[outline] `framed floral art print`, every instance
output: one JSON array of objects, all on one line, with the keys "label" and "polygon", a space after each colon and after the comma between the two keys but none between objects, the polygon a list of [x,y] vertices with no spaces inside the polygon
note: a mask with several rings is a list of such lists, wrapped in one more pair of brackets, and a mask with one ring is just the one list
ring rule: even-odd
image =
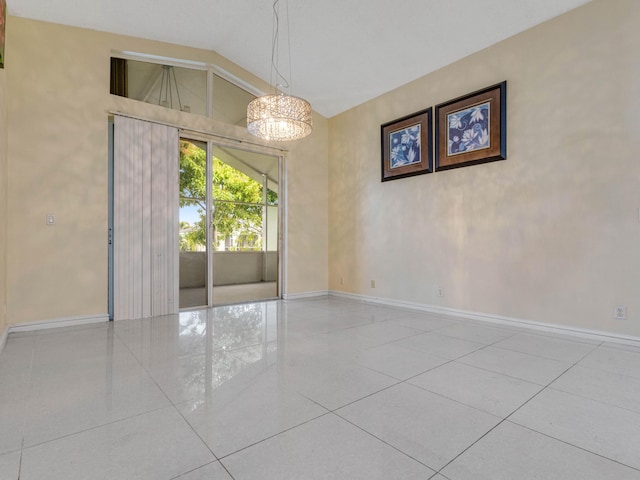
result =
[{"label": "framed floral art print", "polygon": [[438,171],[506,159],[506,81],[499,84],[483,89],[436,106],[435,111],[436,118],[435,131],[436,150],[435,155],[435,169]]},{"label": "framed floral art print", "polygon": [[417,175],[429,173],[433,171],[432,140],[432,107],[381,125],[381,132],[382,182]]}]

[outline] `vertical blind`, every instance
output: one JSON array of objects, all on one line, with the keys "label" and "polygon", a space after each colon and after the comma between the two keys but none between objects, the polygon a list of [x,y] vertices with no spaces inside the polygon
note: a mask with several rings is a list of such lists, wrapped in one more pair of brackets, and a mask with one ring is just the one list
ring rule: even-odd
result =
[{"label": "vertical blind", "polygon": [[179,134],[177,128],[115,115],[114,120],[114,207],[113,258],[114,262],[113,309],[114,320],[142,318],[177,313],[179,308],[178,275],[178,237],[179,221],[178,198]]}]

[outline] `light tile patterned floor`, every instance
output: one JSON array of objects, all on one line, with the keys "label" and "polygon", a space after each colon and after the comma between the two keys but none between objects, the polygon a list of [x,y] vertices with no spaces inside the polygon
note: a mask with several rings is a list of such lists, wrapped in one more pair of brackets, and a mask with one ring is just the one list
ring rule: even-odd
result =
[{"label": "light tile patterned floor", "polygon": [[593,479],[640,480],[640,347],[487,324],[329,297],[237,305],[149,319],[10,335],[0,359],[0,480],[110,479],[191,480],[423,479],[444,480],[589,480]]}]

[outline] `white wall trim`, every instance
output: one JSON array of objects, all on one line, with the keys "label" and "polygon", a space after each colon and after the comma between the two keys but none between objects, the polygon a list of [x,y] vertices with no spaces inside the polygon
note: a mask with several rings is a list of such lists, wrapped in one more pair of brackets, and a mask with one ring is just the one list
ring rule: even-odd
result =
[{"label": "white wall trim", "polygon": [[3,329],[5,330],[0,334],[0,352],[1,354],[7,341],[9,330],[8,326],[7,328]]},{"label": "white wall trim", "polygon": [[21,324],[10,324],[8,331],[9,333],[33,331],[38,330],[55,328],[81,325],[105,322],[109,321],[108,313],[91,316],[80,316],[59,318]]},{"label": "white wall trim", "polygon": [[564,325],[547,323],[515,318],[507,317],[485,313],[474,312],[445,307],[364,295],[330,290],[328,295],[364,302],[375,303],[393,307],[412,309],[441,315],[452,316],[485,322],[510,326],[515,326],[540,331],[561,334],[566,334],[588,339],[631,345],[640,347],[640,337],[633,336],[604,331],[588,329]]},{"label": "white wall trim", "polygon": [[284,300],[296,300],[310,298],[315,298],[330,295],[328,290],[323,291],[317,291],[307,292],[292,294],[284,294],[283,297]]}]

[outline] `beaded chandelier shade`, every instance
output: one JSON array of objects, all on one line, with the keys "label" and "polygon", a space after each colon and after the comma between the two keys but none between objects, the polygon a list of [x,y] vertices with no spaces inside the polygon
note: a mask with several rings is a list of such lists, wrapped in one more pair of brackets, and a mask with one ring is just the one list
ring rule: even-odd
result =
[{"label": "beaded chandelier shade", "polygon": [[310,103],[301,98],[283,94],[271,94],[256,98],[249,103],[247,113],[249,132],[255,136],[267,140],[288,141],[303,138],[309,135],[312,130],[312,112]]},{"label": "beaded chandelier shade", "polygon": [[274,28],[272,46],[272,58],[271,67],[273,80],[274,73],[282,82],[273,87],[274,93],[264,95],[256,98],[249,103],[247,109],[247,126],[250,133],[259,138],[272,141],[288,141],[300,139],[309,135],[312,130],[312,111],[310,103],[301,98],[283,93],[276,92],[278,86],[290,89],[290,85],[278,68],[277,64],[278,54],[277,56],[279,28],[278,4],[280,0],[275,0],[273,5],[274,17]]}]

